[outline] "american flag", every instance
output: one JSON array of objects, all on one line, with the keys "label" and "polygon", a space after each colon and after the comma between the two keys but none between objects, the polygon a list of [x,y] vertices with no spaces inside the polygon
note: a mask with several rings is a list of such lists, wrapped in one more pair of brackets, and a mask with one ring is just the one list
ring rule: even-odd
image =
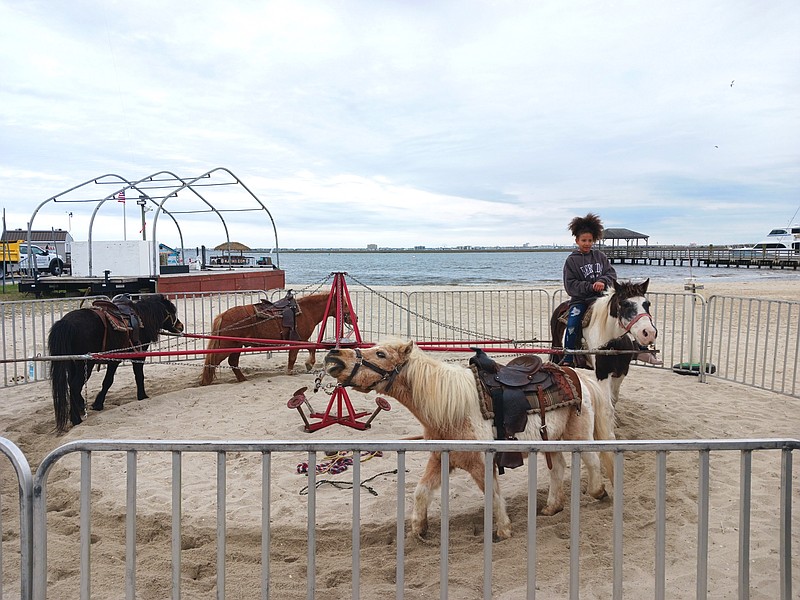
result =
[{"label": "american flag", "polygon": [[118,195],[117,200],[119,202],[125,203],[125,191],[123,190],[121,191],[120,191]]}]

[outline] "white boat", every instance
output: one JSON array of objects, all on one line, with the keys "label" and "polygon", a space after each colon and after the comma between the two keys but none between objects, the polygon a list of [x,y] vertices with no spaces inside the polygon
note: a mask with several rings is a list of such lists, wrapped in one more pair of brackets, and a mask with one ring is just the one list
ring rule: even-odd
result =
[{"label": "white boat", "polygon": [[769,250],[793,250],[800,251],[800,224],[796,224],[789,226],[776,228],[771,231],[766,238],[754,246],[754,249]]},{"label": "white boat", "polygon": [[772,229],[763,240],[751,247],[733,248],[730,251],[750,256],[753,255],[770,253],[771,254],[793,254],[800,253],[800,223]]}]

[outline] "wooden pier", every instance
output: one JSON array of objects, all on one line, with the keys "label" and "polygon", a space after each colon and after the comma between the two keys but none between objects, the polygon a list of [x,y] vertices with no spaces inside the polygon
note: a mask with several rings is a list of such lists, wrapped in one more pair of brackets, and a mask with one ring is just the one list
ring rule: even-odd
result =
[{"label": "wooden pier", "polygon": [[613,247],[600,247],[612,264],[641,264],[667,266],[730,267],[778,269],[789,269],[796,270],[800,268],[800,253],[792,250],[745,251],[711,246],[632,246],[628,247],[617,246]]}]

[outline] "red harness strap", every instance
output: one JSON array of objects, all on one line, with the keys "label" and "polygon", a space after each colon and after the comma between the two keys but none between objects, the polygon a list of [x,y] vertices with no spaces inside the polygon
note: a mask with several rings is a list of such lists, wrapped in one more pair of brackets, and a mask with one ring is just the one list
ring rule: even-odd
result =
[{"label": "red harness strap", "polygon": [[[646,312],[643,312],[636,315],[626,326],[622,326],[626,333],[629,333],[631,329],[636,322],[642,318],[647,317],[650,319],[650,323],[655,329],[655,324],[653,323],[652,318],[650,314]],[[621,319],[620,324],[622,327]]]}]

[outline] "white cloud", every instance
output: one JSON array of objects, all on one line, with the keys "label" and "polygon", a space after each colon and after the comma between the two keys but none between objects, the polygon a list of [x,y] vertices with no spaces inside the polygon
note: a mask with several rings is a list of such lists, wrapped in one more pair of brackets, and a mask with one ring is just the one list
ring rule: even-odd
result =
[{"label": "white cloud", "polygon": [[[186,178],[224,165],[241,177],[274,214],[282,246],[441,245],[569,242],[566,221],[587,210],[599,211],[609,226],[630,227],[664,243],[750,241],[789,219],[797,208],[800,125],[800,83],[794,58],[799,53],[800,7],[792,2],[675,2],[661,5],[545,2],[344,3],[88,2],[52,5],[0,3],[0,147],[0,174],[5,173],[0,202],[20,227],[43,200],[92,177],[111,172],[133,179],[167,168]],[[209,244],[223,236],[214,220],[193,217],[189,245]],[[264,236],[263,227],[231,214],[231,237],[254,246]],[[75,215],[72,227],[80,234],[83,218]]]}]

